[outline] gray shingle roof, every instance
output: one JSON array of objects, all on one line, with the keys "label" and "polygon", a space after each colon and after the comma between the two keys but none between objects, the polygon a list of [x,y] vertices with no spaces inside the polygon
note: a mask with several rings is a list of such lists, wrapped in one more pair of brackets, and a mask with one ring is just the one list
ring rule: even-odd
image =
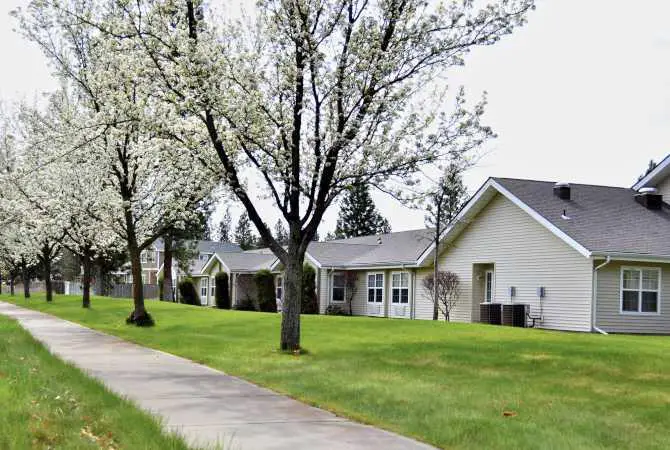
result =
[{"label": "gray shingle roof", "polygon": [[276,258],[273,254],[269,254],[252,252],[216,252],[216,254],[232,272],[254,272],[265,269],[269,269]]},{"label": "gray shingle roof", "polygon": [[[493,179],[524,203],[541,215],[566,234],[590,251],[597,254],[618,253],[657,256],[670,256],[670,207],[666,203],[661,211],[649,210],[635,201],[634,196],[636,191],[627,188],[577,184],[571,184],[571,200],[563,200],[553,195],[553,182],[499,178]],[[561,217],[564,210],[570,219],[566,220]]]},{"label": "gray shingle roof", "polygon": [[[208,241],[197,241],[197,251],[200,253],[213,253],[221,251],[222,252],[241,252],[242,250],[238,244],[228,242]],[[160,238],[155,241],[154,246],[157,250],[162,251],[164,250],[164,240]]]},{"label": "gray shingle roof", "polygon": [[308,248],[308,253],[316,259],[324,266],[362,266],[414,264],[423,251],[431,244],[432,229],[420,229],[372,236],[368,236],[324,242],[313,242]]}]

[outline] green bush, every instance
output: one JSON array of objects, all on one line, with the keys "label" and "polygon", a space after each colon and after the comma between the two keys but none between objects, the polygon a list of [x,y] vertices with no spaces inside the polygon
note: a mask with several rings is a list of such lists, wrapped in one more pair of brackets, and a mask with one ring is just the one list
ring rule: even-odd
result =
[{"label": "green bush", "polygon": [[246,297],[242,299],[234,306],[233,307],[234,310],[245,311],[257,311],[257,309],[253,301],[249,296]]},{"label": "green bush", "polygon": [[326,311],[325,310],[326,315],[332,315],[345,316],[349,315],[341,305],[335,304],[331,304],[327,306]]},{"label": "green bush", "polygon": [[231,303],[229,289],[229,278],[226,272],[221,271],[216,274],[215,279],[215,299],[216,307],[220,309],[231,309]]},{"label": "green bush", "polygon": [[183,303],[191,305],[201,306],[200,298],[193,279],[189,278],[185,278],[179,282],[178,287],[180,295],[180,303]]},{"label": "green bush", "polygon": [[318,300],[316,292],[316,273],[313,267],[307,264],[303,265],[303,286],[301,310],[301,314],[319,314],[319,309]]},{"label": "green bush", "polygon": [[269,270],[261,270],[255,274],[254,279],[256,285],[258,304],[262,312],[277,312],[277,309],[274,276]]}]

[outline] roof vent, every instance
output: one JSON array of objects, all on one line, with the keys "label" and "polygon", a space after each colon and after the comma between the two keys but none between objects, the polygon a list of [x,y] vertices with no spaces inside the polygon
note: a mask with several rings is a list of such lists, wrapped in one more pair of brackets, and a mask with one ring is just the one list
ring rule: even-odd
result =
[{"label": "roof vent", "polygon": [[563,200],[571,200],[571,187],[569,183],[565,182],[559,182],[554,185],[553,190],[554,195],[558,197]]},{"label": "roof vent", "polygon": [[380,236],[378,236],[377,240],[377,244],[380,244],[381,246],[382,242],[382,237]]},{"label": "roof vent", "polygon": [[662,208],[663,200],[663,196],[659,193],[657,189],[653,187],[646,187],[639,190],[637,194],[635,194],[635,200],[642,205],[651,210],[659,210]]}]

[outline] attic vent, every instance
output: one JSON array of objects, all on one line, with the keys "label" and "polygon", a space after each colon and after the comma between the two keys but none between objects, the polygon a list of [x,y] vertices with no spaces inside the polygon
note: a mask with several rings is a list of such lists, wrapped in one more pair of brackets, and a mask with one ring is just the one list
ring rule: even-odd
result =
[{"label": "attic vent", "polygon": [[553,190],[554,195],[558,197],[563,200],[571,200],[571,187],[569,183],[565,182],[559,182],[554,185]]},{"label": "attic vent", "polygon": [[663,196],[659,193],[657,189],[652,187],[646,187],[639,190],[637,194],[635,194],[635,200],[642,205],[651,210],[659,210],[662,208],[663,200]]},{"label": "attic vent", "polygon": [[380,235],[377,239],[377,244],[381,244],[380,245],[382,244],[382,239]]}]

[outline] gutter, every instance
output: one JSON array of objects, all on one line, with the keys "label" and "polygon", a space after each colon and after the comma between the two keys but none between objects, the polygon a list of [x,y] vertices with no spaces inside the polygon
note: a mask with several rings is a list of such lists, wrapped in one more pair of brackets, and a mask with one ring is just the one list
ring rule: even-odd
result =
[{"label": "gutter", "polygon": [[592,306],[592,330],[604,335],[608,335],[608,333],[601,329],[596,326],[596,319],[597,297],[597,286],[598,288],[597,279],[598,271],[607,265],[612,261],[612,257],[608,255],[605,261],[601,264],[595,267],[594,271],[593,280]]}]

